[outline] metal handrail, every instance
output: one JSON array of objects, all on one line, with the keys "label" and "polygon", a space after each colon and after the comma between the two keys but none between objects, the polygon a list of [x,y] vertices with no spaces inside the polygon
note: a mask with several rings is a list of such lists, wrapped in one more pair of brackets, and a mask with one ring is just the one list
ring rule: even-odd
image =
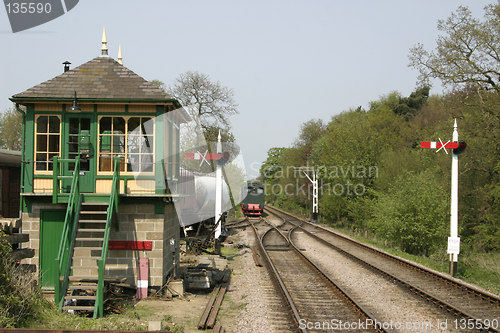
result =
[{"label": "metal handrail", "polygon": [[[74,173],[72,178],[70,194],[69,195],[62,235],[59,247],[58,255],[56,259],[57,269],[57,279],[55,282],[55,304],[61,309],[64,302],[64,295],[68,286],[68,279],[70,271],[72,256],[80,209],[82,201],[82,197],[79,190],[79,182],[80,160],[60,160],[54,156],[54,169],[53,171],[54,185],[57,185],[57,190],[53,189],[54,196],[57,203],[57,195],[59,191],[59,181],[61,176],[59,174],[59,164],[63,162],[70,162],[75,163]],[[61,282],[61,273],[63,273],[62,278]]]},{"label": "metal handrail", "polygon": [[109,205],[107,211],[107,216],[102,249],[101,256],[98,260],[98,288],[97,286],[95,305],[93,318],[103,317],[104,286],[104,270],[106,263],[106,259],[108,251],[109,235],[110,233],[111,223],[118,211],[118,207],[120,183],[120,157],[114,157],[114,171],[110,196]]}]

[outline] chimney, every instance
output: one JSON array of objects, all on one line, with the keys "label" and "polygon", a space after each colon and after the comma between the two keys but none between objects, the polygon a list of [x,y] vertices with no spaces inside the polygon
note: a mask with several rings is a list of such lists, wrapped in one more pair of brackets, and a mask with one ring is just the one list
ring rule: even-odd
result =
[{"label": "chimney", "polygon": [[64,66],[64,72],[65,72],[69,71],[70,67],[69,65],[72,64],[68,61],[64,61],[66,62],[63,62]]}]

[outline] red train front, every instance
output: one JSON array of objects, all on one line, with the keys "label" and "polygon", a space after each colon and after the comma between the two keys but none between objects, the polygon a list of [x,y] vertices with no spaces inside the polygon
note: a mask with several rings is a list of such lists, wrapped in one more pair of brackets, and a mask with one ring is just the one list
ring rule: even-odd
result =
[{"label": "red train front", "polygon": [[264,206],[264,190],[261,184],[257,183],[248,183],[247,186],[248,193],[244,200],[242,201],[241,205],[242,211],[245,216],[255,217],[256,216],[261,216],[263,212]]}]

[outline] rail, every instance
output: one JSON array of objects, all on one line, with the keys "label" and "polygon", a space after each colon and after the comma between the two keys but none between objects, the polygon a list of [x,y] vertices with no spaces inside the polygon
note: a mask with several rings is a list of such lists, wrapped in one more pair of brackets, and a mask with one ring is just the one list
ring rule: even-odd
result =
[{"label": "rail", "polygon": [[414,271],[431,277],[435,280],[444,282],[443,286],[448,286],[452,290],[460,290],[464,291],[464,295],[473,295],[483,300],[488,302],[494,306],[500,304],[498,296],[479,290],[453,278],[444,276],[440,273],[432,271],[424,267],[418,266],[404,259],[399,258],[374,248],[358,242],[330,230],[324,227],[310,222],[304,221],[290,213],[285,212],[274,207],[270,210],[268,205],[267,210],[273,214],[277,214],[273,210],[297,220],[302,225],[296,226],[309,236],[327,246],[334,249],[349,258],[401,285],[430,302],[436,304],[439,308],[446,309],[448,312],[453,313],[458,317],[475,323],[476,327],[485,331],[498,332],[497,328],[491,327],[491,319],[483,318],[481,313],[481,315],[469,313],[466,307],[459,306],[456,302],[451,302],[432,292],[427,288],[405,279],[403,275],[392,273],[385,268],[375,265],[343,248],[342,246],[338,246],[323,238],[305,229],[303,226],[310,226],[316,230],[319,229],[348,243],[410,269]]},{"label": "rail", "polygon": [[[110,195],[109,204],[107,211],[107,217],[102,247],[101,258],[98,259],[98,283],[93,318],[103,317],[104,289],[104,270],[106,263],[106,259],[108,251],[109,237],[112,219],[116,221],[116,214],[118,211],[119,194],[120,184],[120,158],[115,156],[114,163],[114,170]],[[118,228],[118,223],[115,222],[116,227]]]},{"label": "rail", "polygon": [[[292,298],[279,274],[271,259],[266,251],[263,243],[263,239],[268,232],[274,228],[268,229],[260,238],[257,231],[257,230],[253,223],[251,223],[254,233],[259,245],[260,249],[262,253],[265,257],[267,266],[274,274],[275,280],[279,287],[281,291],[285,301],[286,301],[293,315],[293,319],[298,328],[300,322],[301,318],[296,307]],[[298,329],[303,333],[309,332],[304,328],[300,328]]]},{"label": "rail", "polygon": [[61,239],[57,258],[56,259],[57,271],[55,285],[55,303],[61,310],[64,303],[64,295],[69,283],[68,280],[71,265],[71,261],[74,245],[80,209],[82,201],[82,197],[79,190],[79,182],[80,160],[60,159],[54,156],[54,165],[53,174],[54,184],[53,195],[53,202],[57,203],[59,188],[59,182],[64,176],[59,176],[60,164],[64,162],[70,162],[75,164],[73,176],[71,176],[71,185]]}]

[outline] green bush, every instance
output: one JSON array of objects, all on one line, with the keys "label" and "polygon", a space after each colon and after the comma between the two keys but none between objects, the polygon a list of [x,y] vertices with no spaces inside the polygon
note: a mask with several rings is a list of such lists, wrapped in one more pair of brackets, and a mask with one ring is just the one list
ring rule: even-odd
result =
[{"label": "green bush", "polygon": [[29,320],[36,318],[40,315],[46,302],[42,296],[39,288],[34,285],[32,274],[28,273],[15,263],[10,257],[11,245],[7,242],[5,233],[0,230],[0,327],[20,327]]},{"label": "green bush", "polygon": [[421,255],[428,255],[444,247],[447,238],[449,202],[449,193],[442,188],[436,180],[433,171],[419,173],[408,172],[400,177],[394,182],[389,191],[381,194],[374,207],[374,214],[368,225],[381,238],[387,240],[407,253]]}]

